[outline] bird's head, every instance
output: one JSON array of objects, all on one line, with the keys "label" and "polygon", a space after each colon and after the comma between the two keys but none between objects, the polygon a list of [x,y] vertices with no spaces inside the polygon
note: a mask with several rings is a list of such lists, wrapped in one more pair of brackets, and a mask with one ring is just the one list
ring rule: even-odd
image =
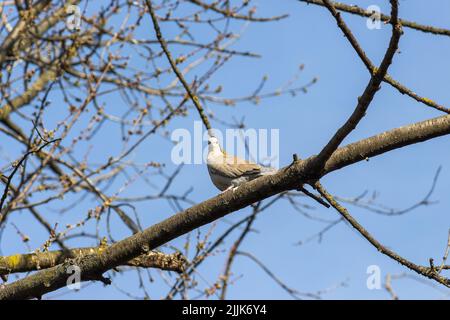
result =
[{"label": "bird's head", "polygon": [[213,136],[210,136],[208,140],[208,151],[211,152],[221,152],[220,146],[219,142],[217,138]]}]

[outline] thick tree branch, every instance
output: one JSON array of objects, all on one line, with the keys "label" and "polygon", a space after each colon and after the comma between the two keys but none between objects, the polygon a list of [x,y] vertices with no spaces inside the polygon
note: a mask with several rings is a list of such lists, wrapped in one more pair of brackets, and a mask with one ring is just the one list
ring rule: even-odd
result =
[{"label": "thick tree branch", "polygon": [[226,17],[241,20],[245,20],[257,22],[266,22],[280,20],[285,18],[289,16],[286,14],[283,15],[266,18],[253,17],[253,16],[250,12],[249,15],[241,15],[236,13],[229,10],[223,10],[217,7],[216,5],[212,4],[208,4],[198,0],[188,0],[191,2],[205,9],[206,10],[211,10],[217,13],[221,14]]},{"label": "thick tree branch", "polygon": [[338,149],[332,156],[325,166],[323,175],[339,169],[359,161],[366,160],[392,150],[399,149],[406,146],[435,138],[441,136],[449,134],[450,124],[450,115],[445,115],[413,124],[396,128],[357,142],[350,144]]},{"label": "thick tree branch", "polygon": [[[104,245],[97,247],[91,247],[70,249],[69,251],[56,251],[40,252],[25,254],[18,254],[10,256],[0,257],[0,275],[7,275],[15,273],[35,271],[50,268],[62,263],[67,259],[72,258],[79,258],[91,254],[99,254],[107,248]],[[186,258],[180,253],[167,254],[156,251],[151,252],[141,255],[126,262],[122,265],[149,268],[156,268],[168,271],[174,271],[179,273],[183,272],[186,262]]]},{"label": "thick tree branch", "polygon": [[[311,178],[311,173],[305,170],[310,162],[315,160],[314,156],[302,161],[296,161],[291,165],[282,169],[276,174],[259,178],[244,184],[233,191],[226,192],[183,211],[134,235],[112,245],[98,255],[90,255],[79,258],[71,259],[60,265],[36,273],[25,278],[4,286],[0,290],[0,299],[21,299],[39,297],[46,293],[56,290],[66,285],[67,273],[67,267],[75,264],[81,269],[81,276],[83,280],[91,280],[110,269],[120,265],[190,231],[195,229],[237,210],[281,192],[292,189],[296,189]],[[351,164],[392,150],[440,136],[450,134],[450,115],[440,117],[395,129],[352,144],[337,150],[328,161],[322,175]]]}]

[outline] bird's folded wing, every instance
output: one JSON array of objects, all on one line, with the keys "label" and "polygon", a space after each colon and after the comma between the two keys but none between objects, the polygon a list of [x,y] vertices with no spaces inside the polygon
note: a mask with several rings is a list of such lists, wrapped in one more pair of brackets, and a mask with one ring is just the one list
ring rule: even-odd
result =
[{"label": "bird's folded wing", "polygon": [[261,174],[261,168],[258,164],[252,163],[242,159],[226,154],[225,154],[222,162],[215,163],[210,165],[212,170],[221,175],[232,178],[237,178],[243,176]]},{"label": "bird's folded wing", "polygon": [[215,163],[210,163],[208,166],[210,171],[215,174],[225,177],[233,179],[238,178],[243,176],[247,176],[256,175],[261,173],[260,166],[253,164],[239,164]]}]

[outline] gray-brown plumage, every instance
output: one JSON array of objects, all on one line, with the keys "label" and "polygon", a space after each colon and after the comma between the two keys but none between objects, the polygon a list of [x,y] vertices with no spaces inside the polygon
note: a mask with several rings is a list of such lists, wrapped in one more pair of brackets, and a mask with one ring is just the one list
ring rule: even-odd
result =
[{"label": "gray-brown plumage", "polygon": [[208,141],[208,148],[207,165],[210,176],[213,183],[219,190],[224,191],[237,187],[243,183],[257,178],[261,176],[275,173],[277,169],[262,166],[228,154],[222,150],[216,137],[210,137]]}]

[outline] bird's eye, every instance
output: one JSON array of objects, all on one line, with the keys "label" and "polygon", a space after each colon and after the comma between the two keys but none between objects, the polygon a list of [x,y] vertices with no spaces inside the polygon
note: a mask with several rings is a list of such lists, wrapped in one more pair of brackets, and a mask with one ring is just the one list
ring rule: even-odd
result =
[{"label": "bird's eye", "polygon": [[208,141],[208,145],[212,144],[211,143],[211,141]]}]

